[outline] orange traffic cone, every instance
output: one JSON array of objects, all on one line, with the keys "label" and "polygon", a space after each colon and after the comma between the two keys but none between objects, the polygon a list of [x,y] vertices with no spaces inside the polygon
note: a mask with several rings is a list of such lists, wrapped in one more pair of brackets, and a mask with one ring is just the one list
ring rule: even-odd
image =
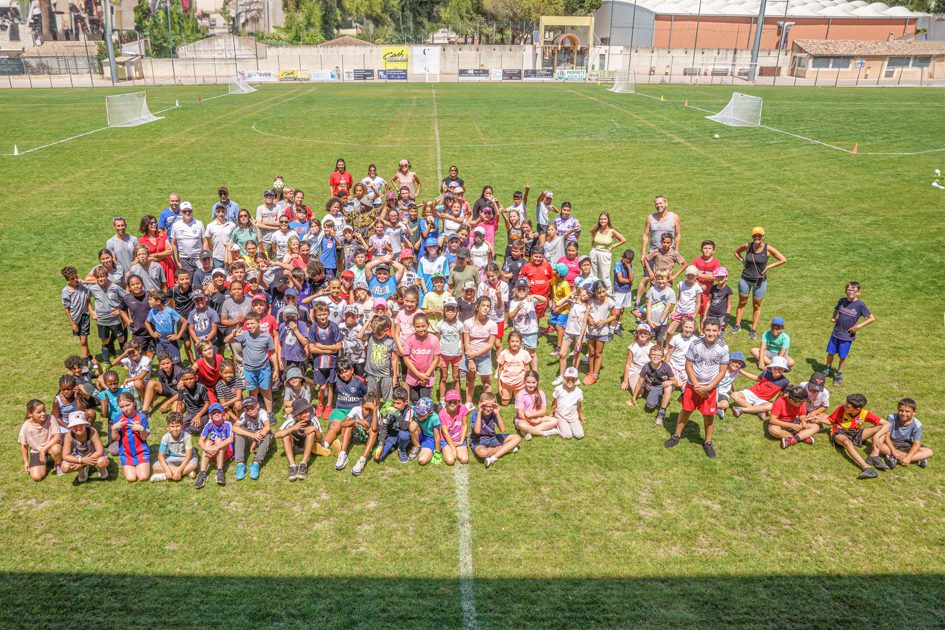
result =
[{"label": "orange traffic cone", "polygon": [[198,96],[198,102],[202,102],[202,97]]},{"label": "orange traffic cone", "polygon": [[688,100],[687,98],[684,102],[684,107],[687,108],[688,108]]},{"label": "orange traffic cone", "polygon": [[851,155],[857,155],[858,151],[858,143],[855,143],[853,148],[851,152]]}]

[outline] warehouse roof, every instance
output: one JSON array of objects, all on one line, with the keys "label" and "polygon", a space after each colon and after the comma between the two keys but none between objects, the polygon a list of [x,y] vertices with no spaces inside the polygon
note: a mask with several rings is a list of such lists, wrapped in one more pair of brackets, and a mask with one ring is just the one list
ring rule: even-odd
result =
[{"label": "warehouse roof", "polygon": [[883,41],[833,40],[796,40],[794,43],[798,49],[812,56],[856,56],[860,57],[875,56],[922,56],[945,55],[945,41],[919,41],[905,40]]},{"label": "warehouse roof", "polygon": [[[881,2],[870,3],[863,0],[768,0],[764,15],[769,16],[808,17],[899,18],[913,18],[925,15],[900,6],[893,7]],[[609,0],[622,4],[635,5],[658,14],[717,16],[757,16],[760,4],[760,0],[701,0],[654,0]]]}]

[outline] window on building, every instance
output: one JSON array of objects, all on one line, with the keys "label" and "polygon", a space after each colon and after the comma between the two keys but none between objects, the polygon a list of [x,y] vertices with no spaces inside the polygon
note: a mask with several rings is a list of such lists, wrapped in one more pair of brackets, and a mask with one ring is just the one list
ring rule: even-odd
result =
[{"label": "window on building", "polygon": [[842,70],[849,69],[852,58],[848,56],[832,56],[830,57],[814,57],[812,67],[815,69],[833,69]]},{"label": "window on building", "polygon": [[912,68],[926,68],[930,67],[931,63],[931,57],[914,57],[912,61]]},{"label": "window on building", "polygon": [[892,69],[907,68],[910,64],[910,57],[889,57],[887,60],[887,68]]}]

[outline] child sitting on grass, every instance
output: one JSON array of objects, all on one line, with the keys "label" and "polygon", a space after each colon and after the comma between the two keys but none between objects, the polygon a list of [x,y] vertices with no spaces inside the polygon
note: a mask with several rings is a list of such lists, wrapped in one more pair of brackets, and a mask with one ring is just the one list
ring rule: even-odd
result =
[{"label": "child sitting on grass", "polygon": [[508,453],[517,451],[521,439],[519,435],[505,433],[505,427],[500,414],[499,406],[495,395],[490,392],[484,392],[480,398],[478,409],[474,412],[472,433],[470,441],[474,454],[484,461],[485,467],[489,468],[499,459]]},{"label": "child sitting on grass", "polygon": [[788,386],[784,392],[773,404],[767,430],[772,437],[780,440],[782,450],[801,442],[811,445],[815,442],[813,436],[820,430],[820,425],[806,413],[805,404],[807,400],[807,392],[804,387],[796,386]]},{"label": "child sitting on grass", "polygon": [[209,421],[203,428],[199,441],[199,446],[202,451],[200,462],[200,468],[195,483],[195,488],[200,489],[205,486],[208,476],[208,469],[212,459],[217,469],[215,479],[217,484],[222,486],[226,484],[224,467],[226,461],[232,458],[234,437],[231,423],[226,418],[226,411],[220,403],[212,403],[208,410]]},{"label": "child sitting on grass", "polygon": [[771,320],[770,330],[763,333],[760,347],[751,349],[752,356],[756,359],[759,369],[764,369],[775,356],[782,356],[786,361],[788,366],[792,368],[796,361],[787,354],[790,348],[790,337],[785,331],[785,320],[781,317],[776,317]]},{"label": "child sitting on grass", "polygon": [[159,413],[166,413],[177,399],[180,378],[184,371],[183,367],[173,362],[169,354],[161,351],[157,356],[158,365],[157,378],[149,380],[143,400],[142,409],[147,415],[153,411],[152,407],[156,398],[161,397],[167,399],[158,406]]},{"label": "child sitting on grass", "polygon": [[63,461],[61,467],[62,473],[77,472],[77,483],[83,483],[88,480],[90,467],[95,467],[99,472],[99,479],[107,479],[109,461],[105,454],[104,447],[96,430],[91,425],[83,411],[73,411],[68,418],[68,432],[64,434],[62,451],[63,455]]},{"label": "child sitting on grass", "polygon": [[48,460],[52,459],[57,476],[64,474],[60,468],[62,461],[62,437],[59,424],[55,417],[47,413],[44,403],[36,398],[27,402],[27,409],[23,424],[20,429],[18,441],[20,445],[24,469],[34,481],[40,481],[46,476]]},{"label": "child sitting on grass", "polygon": [[[749,375],[744,370],[746,363],[746,358],[742,352],[735,351],[730,353],[727,369],[717,388],[717,414],[720,419],[724,418],[725,412],[730,406],[730,399],[735,382],[740,375]],[[684,389],[687,381],[686,379],[678,383],[680,388]]]},{"label": "child sitting on grass", "polygon": [[[867,399],[863,394],[851,394],[846,399],[845,403],[837,408],[827,419],[831,426],[830,443],[839,449],[843,449],[861,469],[858,479],[868,479],[878,477],[877,469],[887,470],[889,466],[879,457],[881,445],[889,428],[889,424],[866,409]],[[865,460],[857,450],[868,440],[872,440],[870,456]],[[864,422],[873,426],[864,428]]]},{"label": "child sitting on grass", "polygon": [[375,451],[374,460],[379,463],[383,461],[396,449],[401,463],[409,462],[408,452],[411,442],[409,427],[412,415],[412,411],[408,406],[409,395],[406,389],[401,386],[394,389],[392,399],[384,404],[379,412],[378,431],[378,441],[379,447]]},{"label": "child sitting on grass", "polygon": [[118,444],[118,456],[127,482],[145,481],[149,479],[151,471],[150,460],[150,451],[147,441],[150,433],[148,419],[146,415],[137,410],[134,396],[129,392],[122,392],[118,397],[118,404],[121,412],[115,416],[110,429],[112,440]]},{"label": "child sitting on grass", "polygon": [[649,351],[649,362],[642,368],[628,404],[635,407],[638,396],[646,394],[645,412],[650,412],[654,409],[659,408],[655,422],[662,426],[673,389],[674,379],[672,369],[663,360],[663,349],[654,344]]},{"label": "child sitting on grass", "polygon": [[468,463],[467,437],[470,426],[467,418],[473,411],[461,403],[461,395],[458,389],[452,389],[447,392],[444,398],[445,405],[439,412],[441,436],[444,442],[442,446],[442,456],[445,463],[452,466],[457,461],[464,465]]},{"label": "child sitting on grass", "polygon": [[154,473],[149,480],[153,482],[161,482],[166,480],[179,481],[188,476],[193,478],[198,467],[198,460],[196,452],[193,447],[190,435],[184,429],[184,421],[182,415],[178,412],[171,412],[166,419],[167,432],[161,437],[157,461],[154,466]]},{"label": "child sitting on grass", "polygon": [[151,357],[143,353],[141,346],[134,340],[127,342],[122,353],[115,359],[114,363],[120,364],[128,370],[128,378],[123,382],[122,387],[130,392],[133,388],[139,401],[143,401],[146,396],[146,392],[150,377],[151,367]]},{"label": "child sitting on grass", "polygon": [[737,418],[743,413],[749,413],[758,414],[762,421],[766,419],[766,413],[772,409],[771,401],[791,384],[784,374],[790,371],[785,358],[781,356],[776,356],[771,359],[767,369],[757,377],[743,373],[747,377],[757,382],[750,388],[734,392],[732,396],[732,414]]},{"label": "child sitting on grass", "polygon": [[916,402],[910,398],[904,398],[899,401],[897,413],[890,414],[887,418],[890,428],[880,448],[890,468],[900,465],[907,466],[914,463],[921,468],[925,468],[934,452],[921,443],[923,426],[915,414],[917,407]]},{"label": "child sitting on grass", "polygon": [[539,389],[539,373],[533,370],[526,374],[524,388],[517,393],[515,400],[516,417],[513,424],[523,436],[524,441],[530,441],[533,436],[547,436],[558,435],[556,419],[547,415],[547,405],[545,393]]},{"label": "child sitting on grass", "polygon": [[430,463],[435,454],[439,454],[442,441],[439,418],[434,412],[434,404],[431,398],[425,397],[417,401],[413,406],[413,415],[409,427],[413,446],[408,456],[410,460],[416,459],[421,466]]},{"label": "child sitting on grass", "polygon": [[254,480],[258,479],[260,472],[260,468],[272,444],[272,439],[270,419],[267,411],[260,409],[257,398],[249,397],[242,402],[242,412],[233,427],[235,452],[236,476],[237,481],[244,479],[247,471],[246,462],[247,455],[253,455],[253,462],[249,468],[249,477]]},{"label": "child sitting on grass", "polygon": [[[308,401],[301,399],[296,399],[291,405],[291,414],[274,434],[275,439],[282,440],[285,453],[288,463],[288,473],[289,481],[303,480],[307,477],[308,461],[318,442],[322,442],[323,438],[317,416]],[[302,454],[302,460],[296,465],[296,456]],[[317,454],[327,454],[329,451],[323,447],[323,451]]]}]

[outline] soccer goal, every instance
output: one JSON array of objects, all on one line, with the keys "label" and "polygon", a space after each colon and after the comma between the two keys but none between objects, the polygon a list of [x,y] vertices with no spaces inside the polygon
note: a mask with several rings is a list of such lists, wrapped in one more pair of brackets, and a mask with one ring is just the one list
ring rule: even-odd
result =
[{"label": "soccer goal", "polygon": [[761,124],[762,98],[733,92],[730,100],[723,110],[714,115],[706,116],[707,119],[729,126],[740,127],[758,126]]},{"label": "soccer goal", "polygon": [[439,72],[435,72],[425,68],[424,75],[425,73],[425,82],[430,83],[436,83],[440,82],[440,76]]},{"label": "soccer goal", "polygon": [[237,77],[234,82],[228,83],[228,94],[244,94],[258,91],[241,78]]},{"label": "soccer goal", "polygon": [[145,92],[137,92],[110,96],[106,96],[105,101],[108,127],[131,127],[145,124],[162,119],[153,115],[149,110]]},{"label": "soccer goal", "polygon": [[607,91],[620,94],[631,94],[636,93],[635,85],[635,81],[631,73],[626,77],[619,77],[615,78],[614,85]]}]

